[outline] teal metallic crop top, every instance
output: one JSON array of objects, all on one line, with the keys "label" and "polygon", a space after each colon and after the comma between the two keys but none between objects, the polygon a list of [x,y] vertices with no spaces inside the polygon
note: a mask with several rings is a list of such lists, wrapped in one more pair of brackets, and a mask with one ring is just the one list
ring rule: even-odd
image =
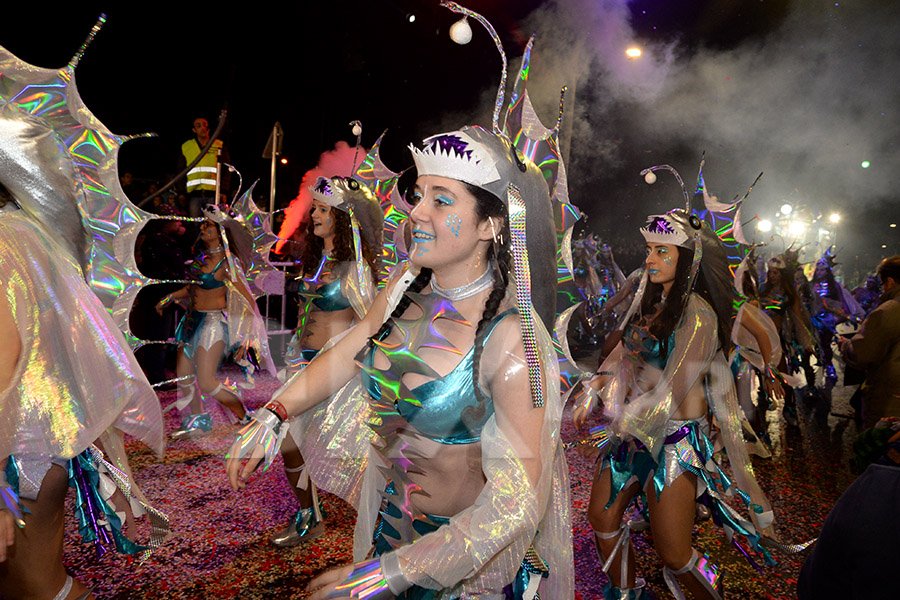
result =
[{"label": "teal metallic crop top", "polygon": [[197,275],[198,286],[202,289],[209,290],[216,289],[225,286],[225,282],[216,279],[215,276],[216,273],[225,261],[224,257],[215,267],[211,272],[199,272]]},{"label": "teal metallic crop top", "polygon": [[342,294],[341,287],[341,282],[338,278],[333,281],[319,285],[316,290],[318,296],[313,298],[312,302],[320,311],[330,312],[343,310],[351,307],[350,301]]},{"label": "teal metallic crop top", "polygon": [[623,338],[624,343],[626,348],[638,355],[647,363],[656,367],[662,371],[665,367],[669,357],[675,346],[674,331],[669,337],[668,342],[667,353],[663,356],[661,342],[649,334],[646,329],[629,325]]},{"label": "teal metallic crop top", "polygon": [[[481,430],[494,411],[492,399],[485,394],[484,412],[477,420],[466,423],[462,418],[465,410],[478,404],[473,386],[472,375],[474,352],[474,345],[451,372],[446,375],[420,385],[410,390],[415,400],[411,401],[402,399],[396,405],[397,412],[424,437],[443,444],[466,444],[480,441]],[[363,384],[374,399],[380,399],[381,393],[378,383],[364,370],[362,374]],[[514,307],[494,316],[484,339],[486,344],[496,325],[507,316],[518,313]],[[373,354],[371,349],[363,359],[363,365],[372,371]]]}]

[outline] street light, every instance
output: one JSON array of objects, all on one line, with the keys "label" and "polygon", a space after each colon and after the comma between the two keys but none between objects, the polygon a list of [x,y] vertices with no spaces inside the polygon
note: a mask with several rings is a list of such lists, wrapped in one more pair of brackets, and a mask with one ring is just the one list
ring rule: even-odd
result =
[{"label": "street light", "polygon": [[772,222],[767,219],[762,219],[757,224],[757,230],[761,232],[767,232],[771,231],[772,227]]},{"label": "street light", "polygon": [[829,221],[834,224],[836,224],[840,222],[841,218],[841,216],[837,213],[832,213],[829,217]]},{"label": "street light", "polygon": [[789,204],[786,203],[782,205],[780,210],[783,215],[789,215],[793,212],[793,207]]},{"label": "street light", "polygon": [[636,47],[631,47],[626,50],[626,56],[630,59],[634,59],[638,58],[642,55],[642,51]]}]

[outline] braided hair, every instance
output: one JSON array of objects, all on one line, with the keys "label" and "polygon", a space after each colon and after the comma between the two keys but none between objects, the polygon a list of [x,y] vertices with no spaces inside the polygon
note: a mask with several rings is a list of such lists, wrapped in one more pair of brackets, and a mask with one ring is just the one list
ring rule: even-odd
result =
[{"label": "braided hair", "polygon": [[[497,313],[499,307],[506,295],[511,265],[511,257],[508,245],[509,236],[508,225],[504,223],[501,229],[502,243],[496,245],[496,254],[492,246],[488,251],[488,261],[497,263],[493,287],[486,301],[484,310],[476,328],[473,356],[473,369],[472,378],[477,404],[466,408],[462,415],[463,422],[467,424],[477,422],[484,416],[486,400],[479,384],[480,372],[480,361],[483,351],[484,339],[488,332],[488,326]],[[423,268],[418,275],[409,285],[399,303],[388,318],[374,335],[370,337],[366,347],[362,350],[361,355],[373,349],[377,340],[384,339],[393,328],[393,321],[405,313],[412,301],[407,292],[419,292],[429,284],[432,274],[431,269]],[[488,218],[506,217],[505,204],[492,193],[463,182],[465,189],[476,198],[476,213],[481,221]]]},{"label": "braided hair", "polygon": [[488,332],[488,326],[497,313],[500,305],[506,295],[511,264],[511,257],[508,243],[510,236],[506,219],[506,211],[503,202],[493,194],[477,187],[465,184],[466,189],[476,198],[476,211],[480,219],[495,217],[501,217],[505,219],[500,234],[500,243],[490,246],[488,253],[489,263],[495,260],[497,265],[492,289],[485,303],[485,308],[476,328],[476,334],[474,344],[472,380],[477,404],[466,408],[463,412],[462,419],[466,425],[479,422],[484,417],[486,400],[480,386],[480,362],[484,347],[484,339]]}]

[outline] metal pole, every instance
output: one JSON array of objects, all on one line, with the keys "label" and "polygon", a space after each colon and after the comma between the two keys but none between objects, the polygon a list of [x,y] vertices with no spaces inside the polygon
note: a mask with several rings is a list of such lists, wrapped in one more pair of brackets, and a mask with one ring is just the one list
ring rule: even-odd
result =
[{"label": "metal pole", "polygon": [[278,130],[277,125],[273,127],[273,141],[271,157],[271,172],[270,195],[269,212],[274,213],[276,182],[276,166],[278,143]]},{"label": "metal pole", "polygon": [[216,174],[215,195],[213,204],[218,205],[219,203],[219,199],[221,196],[221,179],[222,159],[221,161],[222,148],[220,145],[216,150]]}]

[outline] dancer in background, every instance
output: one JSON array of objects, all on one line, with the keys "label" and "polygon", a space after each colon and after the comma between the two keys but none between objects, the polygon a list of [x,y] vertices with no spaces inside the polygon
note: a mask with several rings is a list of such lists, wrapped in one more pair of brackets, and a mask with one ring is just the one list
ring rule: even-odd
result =
[{"label": "dancer in background", "polygon": [[274,372],[269,353],[266,330],[238,260],[229,260],[229,250],[239,254],[234,238],[229,242],[222,230],[229,225],[228,215],[218,209],[207,212],[209,218],[201,223],[199,240],[202,246],[189,269],[189,277],[196,281],[163,297],[155,307],[160,314],[173,302],[186,303],[188,310],[177,326],[175,339],[184,345],[179,348],[176,369],[179,378],[187,378],[178,382],[179,397],[175,406],[180,410],[190,406],[190,412],[183,419],[181,428],[172,433],[172,439],[185,439],[208,433],[212,428],[211,414],[203,409],[202,399],[196,392],[196,387],[223,405],[239,422],[244,422],[247,414],[237,389],[222,384],[217,377],[218,368],[226,353],[234,352],[234,362],[247,364],[257,359],[267,369]]},{"label": "dancer in background", "polygon": [[[809,359],[816,349],[816,343],[812,333],[812,326],[794,283],[794,271],[793,260],[785,254],[769,259],[765,284],[760,292],[762,308],[771,318],[779,333],[783,351],[781,361],[777,368],[781,372],[790,375],[803,368],[808,388],[815,385],[815,376],[809,363]],[[783,414],[787,423],[795,427],[799,425],[794,394],[786,393]]]},{"label": "dancer in background", "polygon": [[[695,598],[721,598],[714,565],[690,546],[696,501],[712,510],[716,522],[744,536],[759,550],[762,529],[771,525],[773,515],[754,477],[744,445],[733,376],[724,357],[730,343],[733,290],[727,259],[718,238],[697,217],[678,210],[662,215],[651,216],[642,232],[647,246],[646,270],[626,319],[625,333],[590,385],[599,392],[614,446],[598,464],[588,512],[602,564],[611,581],[604,587],[604,598],[643,598],[643,580],[636,578],[628,525],[622,523],[622,516],[636,494],[645,492],[655,547],[664,565],[664,579],[676,597],[686,587]],[[708,413],[716,417],[734,474],[735,484],[714,460]],[[737,491],[753,515],[752,520],[743,517],[728,505],[724,496]],[[593,401],[577,407],[573,416],[579,428],[593,408]]]},{"label": "dancer in background", "polygon": [[837,381],[837,376],[833,362],[833,344],[837,336],[836,328],[838,324],[850,320],[860,322],[865,315],[863,310],[852,296],[835,278],[833,273],[834,257],[830,252],[826,252],[816,263],[811,284],[813,292],[810,311],[813,325],[817,333],[819,352],[819,366],[824,370],[826,387],[833,387]]},{"label": "dancer in background", "polygon": [[[745,416],[745,435],[748,451],[764,458],[769,458],[771,454],[767,447],[766,411],[776,400],[784,398],[782,380],[785,375],[777,370],[782,358],[781,344],[777,328],[772,320],[761,308],[754,270],[755,254],[751,251],[735,272],[735,287],[744,300],[737,312],[731,334],[732,348],[729,362],[736,379],[736,388],[740,404]],[[756,404],[752,399],[753,374],[758,377],[759,385]]]},{"label": "dancer in background", "polygon": [[[374,297],[382,237],[383,217],[378,201],[370,190],[353,178],[333,177],[319,177],[310,190],[314,201],[301,261],[303,287],[299,323],[285,356],[288,373],[294,374],[304,367],[331,339],[347,330],[363,318]],[[285,528],[269,538],[275,546],[288,547],[318,537],[323,532],[322,517],[315,488],[304,471],[304,461],[293,435],[287,435],[281,448],[287,479],[301,506]],[[302,428],[297,421],[296,439],[303,440]],[[356,248],[355,239],[359,239],[361,248]]]}]

